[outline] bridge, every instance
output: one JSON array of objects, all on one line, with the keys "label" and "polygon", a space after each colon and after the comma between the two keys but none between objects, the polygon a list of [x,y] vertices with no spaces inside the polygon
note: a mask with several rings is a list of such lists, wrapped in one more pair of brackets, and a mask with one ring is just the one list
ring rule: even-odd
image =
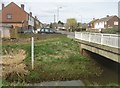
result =
[{"label": "bridge", "polygon": [[120,56],[120,35],[118,34],[109,34],[97,33],[81,32],[75,32],[75,38],[80,44],[80,50],[81,54],[83,54],[85,50],[92,52],[105,57],[113,61],[120,63],[120,58],[119,60]]}]

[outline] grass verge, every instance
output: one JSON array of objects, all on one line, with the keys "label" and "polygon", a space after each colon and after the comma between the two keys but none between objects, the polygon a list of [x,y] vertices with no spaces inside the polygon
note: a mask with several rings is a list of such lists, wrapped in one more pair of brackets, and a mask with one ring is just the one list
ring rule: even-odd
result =
[{"label": "grass verge", "polygon": [[[7,44],[3,46],[3,53],[4,55],[4,50],[8,50],[9,51],[13,49],[23,49],[25,50],[27,55],[26,58],[23,63],[25,63],[27,68],[26,68],[29,72],[29,74],[28,75],[23,77],[21,81],[20,79],[19,82],[22,82],[23,78],[25,82],[26,83],[39,83],[45,81],[49,81],[62,80],[60,81],[67,80],[81,80],[86,79],[92,77],[99,77],[102,72],[100,68],[96,66],[95,62],[88,58],[86,58],[81,55],[80,54],[79,50],[80,50],[79,44],[75,41],[71,39],[66,38],[65,36],[61,37],[59,37],[61,36],[49,39],[48,39],[41,41],[35,41],[35,67],[33,71],[31,68],[31,45],[28,43],[25,44],[23,43],[12,44],[12,45]],[[18,79],[17,81],[14,77],[11,79],[4,79],[7,80],[9,82],[17,82],[18,84]],[[92,65],[94,68],[93,70],[91,67]]]}]

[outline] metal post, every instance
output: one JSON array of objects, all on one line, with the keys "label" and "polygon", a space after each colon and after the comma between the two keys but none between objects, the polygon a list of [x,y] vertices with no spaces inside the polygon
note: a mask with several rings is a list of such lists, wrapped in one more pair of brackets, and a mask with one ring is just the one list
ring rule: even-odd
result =
[{"label": "metal post", "polygon": [[57,9],[57,23],[59,20],[59,6]]},{"label": "metal post", "polygon": [[59,9],[63,8],[62,7],[58,7],[57,10],[57,23],[59,20]]},{"label": "metal post", "polygon": [[54,13],[54,24],[56,21],[56,15]]},{"label": "metal post", "polygon": [[34,38],[32,36],[31,48],[31,60],[32,66],[32,70],[34,70]]}]

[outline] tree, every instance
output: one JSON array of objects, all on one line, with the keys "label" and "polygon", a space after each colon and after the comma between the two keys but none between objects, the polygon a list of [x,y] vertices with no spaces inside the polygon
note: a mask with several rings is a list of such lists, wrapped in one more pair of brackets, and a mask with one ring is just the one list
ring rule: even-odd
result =
[{"label": "tree", "polygon": [[70,18],[66,20],[68,21],[66,22],[70,30],[74,31],[76,29],[77,25],[77,20],[74,18]]},{"label": "tree", "polygon": [[51,29],[53,26],[53,24],[51,22],[49,26]]}]

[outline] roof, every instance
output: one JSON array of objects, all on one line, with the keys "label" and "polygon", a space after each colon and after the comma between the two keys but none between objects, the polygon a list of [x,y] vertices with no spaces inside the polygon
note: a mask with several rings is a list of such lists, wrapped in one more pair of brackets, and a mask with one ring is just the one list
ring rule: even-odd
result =
[{"label": "roof", "polygon": [[95,22],[99,22],[108,21],[114,17],[116,16],[108,16],[110,17],[105,17],[100,19],[97,21]]},{"label": "roof", "polygon": [[91,24],[99,20],[100,19],[94,19],[90,22],[89,23]]},{"label": "roof", "polygon": [[12,2],[10,3],[6,6],[2,9],[4,9],[10,5],[13,4],[17,6],[18,7],[19,7],[19,9],[23,10],[26,14],[30,14],[28,13],[20,7],[16,4],[13,2]]},{"label": "roof", "polygon": [[[18,9],[20,9],[26,13],[26,14],[31,15],[29,13],[24,10],[16,4],[13,2],[9,3],[7,6],[6,5],[3,9],[7,7],[12,4],[13,4],[18,7],[20,8]],[[31,17],[35,19],[32,15]]]}]

